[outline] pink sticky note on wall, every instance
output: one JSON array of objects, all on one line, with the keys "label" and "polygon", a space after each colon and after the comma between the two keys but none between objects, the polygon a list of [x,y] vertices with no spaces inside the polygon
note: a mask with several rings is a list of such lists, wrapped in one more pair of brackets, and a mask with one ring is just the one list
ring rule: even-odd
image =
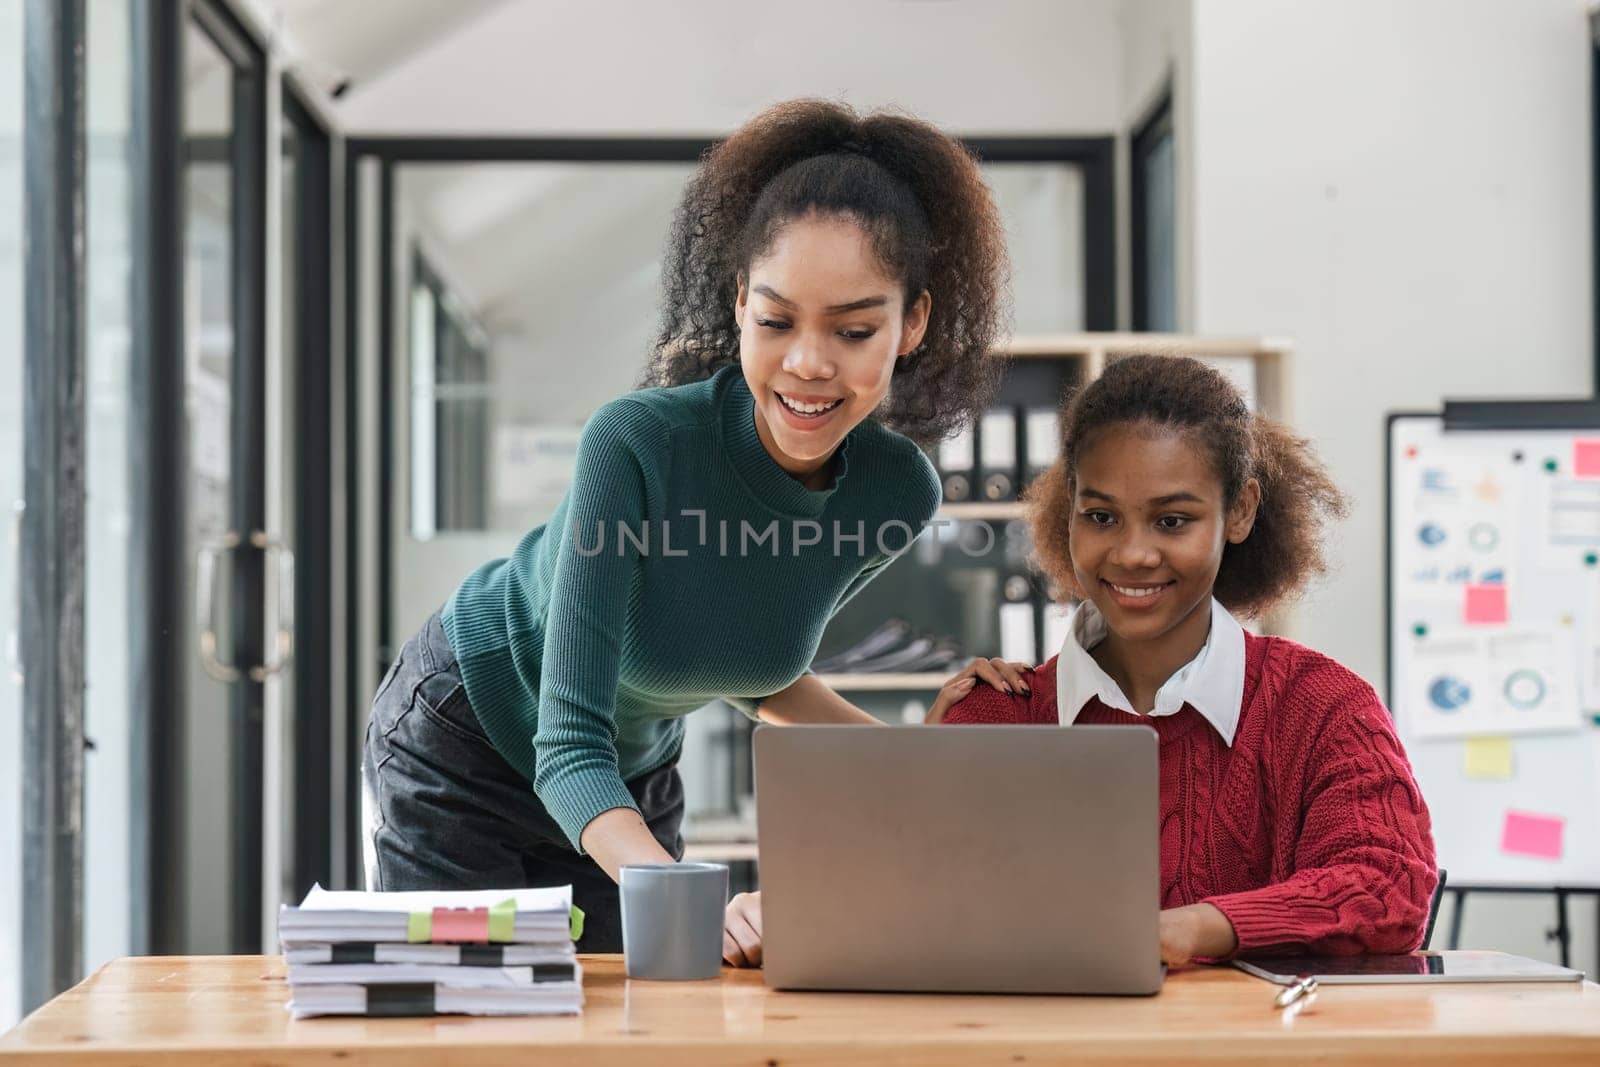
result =
[{"label": "pink sticky note on wall", "polygon": [[1600,439],[1580,439],[1574,442],[1573,464],[1574,478],[1600,478]]},{"label": "pink sticky note on wall", "polygon": [[1483,584],[1469,584],[1465,587],[1464,612],[1464,622],[1471,624],[1505,624],[1508,617],[1507,587],[1503,584],[1487,583]]},{"label": "pink sticky note on wall", "polygon": [[1564,818],[1560,817],[1508,810],[1506,814],[1501,837],[1501,850],[1506,853],[1555,860],[1561,859],[1563,851]]}]

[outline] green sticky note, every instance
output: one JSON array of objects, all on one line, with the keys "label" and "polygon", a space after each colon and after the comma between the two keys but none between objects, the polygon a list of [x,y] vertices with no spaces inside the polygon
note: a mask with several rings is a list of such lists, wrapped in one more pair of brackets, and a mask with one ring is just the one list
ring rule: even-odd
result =
[{"label": "green sticky note", "polygon": [[1508,737],[1498,736],[1468,737],[1464,746],[1463,769],[1468,778],[1488,780],[1510,780],[1513,776],[1512,740]]},{"label": "green sticky note", "polygon": [[570,926],[570,934],[573,941],[579,940],[583,933],[585,915],[581,908],[574,904],[571,909]]},{"label": "green sticky note", "polygon": [[490,942],[511,942],[514,938],[514,926],[516,911],[516,901],[512,898],[508,898],[489,908],[488,915],[487,935]]},{"label": "green sticky note", "polygon": [[408,943],[425,943],[431,941],[431,911],[417,911],[408,914],[408,920],[407,939]]}]

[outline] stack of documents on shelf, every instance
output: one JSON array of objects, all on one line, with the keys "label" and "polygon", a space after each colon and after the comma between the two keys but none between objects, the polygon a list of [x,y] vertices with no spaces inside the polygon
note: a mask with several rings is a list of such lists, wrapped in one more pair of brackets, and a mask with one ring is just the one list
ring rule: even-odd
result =
[{"label": "stack of documents on shelf", "polygon": [[961,648],[950,638],[916,630],[903,618],[889,618],[853,645],[832,655],[815,659],[810,669],[817,673],[886,673],[943,671],[957,669],[966,661]]},{"label": "stack of documents on shelf", "polygon": [[446,1014],[493,1015],[576,1014],[582,1011],[582,975],[572,943],[581,935],[582,913],[571,904],[571,887],[453,892],[393,892],[327,891],[315,885],[300,905],[280,907],[279,934],[291,989],[290,1011],[295,1018],[323,1015],[408,1016]]}]

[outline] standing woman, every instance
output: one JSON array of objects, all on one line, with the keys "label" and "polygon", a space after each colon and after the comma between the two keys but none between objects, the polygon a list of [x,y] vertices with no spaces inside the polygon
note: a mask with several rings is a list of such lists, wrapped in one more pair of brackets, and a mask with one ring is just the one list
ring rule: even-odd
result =
[{"label": "standing woman", "polygon": [[580,951],[620,951],[617,880],[622,865],[673,861],[682,856],[683,787],[676,769],[686,713],[720,697],[769,722],[873,722],[807,671],[829,618],[912,540],[939,506],[939,482],[921,448],[972,422],[995,395],[1000,369],[990,354],[1001,327],[1007,266],[1002,223],[975,161],[957,141],[918,120],[806,99],[769,108],[708,153],[678,207],[665,260],[663,322],[642,389],[603,405],[583,428],[572,486],[551,520],[526,535],[511,556],[480,566],[402,649],[375,696],[363,762],[368,884],[377,890],[490,888],[568,884],[588,917]]}]

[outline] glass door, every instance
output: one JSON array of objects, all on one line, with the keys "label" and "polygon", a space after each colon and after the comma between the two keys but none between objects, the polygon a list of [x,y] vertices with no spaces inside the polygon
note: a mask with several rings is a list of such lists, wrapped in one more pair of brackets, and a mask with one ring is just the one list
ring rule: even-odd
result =
[{"label": "glass door", "polygon": [[182,819],[186,952],[259,952],[262,932],[263,683],[277,664],[264,636],[266,578],[275,544],[265,533],[264,218],[264,63],[259,49],[221,7],[195,0],[182,29],[184,158],[182,179],[184,391],[189,456],[184,489],[187,601],[194,606],[188,656]]},{"label": "glass door", "polygon": [[140,924],[135,915],[142,902],[136,883],[141,827],[148,807],[136,782],[137,725],[132,712],[133,644],[128,623],[138,608],[131,577],[135,570],[133,444],[136,421],[131,368],[135,318],[133,274],[137,257],[134,203],[138,188],[134,147],[134,80],[142,72],[135,48],[133,12],[124,0],[88,0],[85,48],[86,153],[85,170],[85,304],[86,424],[85,623],[84,636],[85,694],[83,776],[83,974],[90,974],[109,960],[138,951]]}]

